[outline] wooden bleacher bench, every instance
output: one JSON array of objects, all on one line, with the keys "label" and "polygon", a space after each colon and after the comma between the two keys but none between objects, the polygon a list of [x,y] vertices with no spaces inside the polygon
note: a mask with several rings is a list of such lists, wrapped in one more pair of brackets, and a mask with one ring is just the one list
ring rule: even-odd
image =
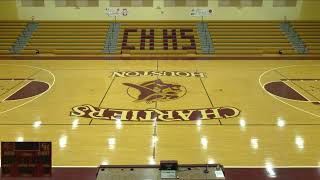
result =
[{"label": "wooden bleacher bench", "polygon": [[320,44],[317,46],[307,46],[309,50],[320,50]]},{"label": "wooden bleacher bench", "polygon": [[91,29],[100,29],[105,30],[107,27],[103,25],[96,26],[92,25],[81,25],[79,26],[71,24],[72,25],[60,25],[52,26],[44,25],[40,24],[39,27],[39,28],[46,29],[59,29],[63,30],[68,29],[84,29],[82,30]]},{"label": "wooden bleacher bench", "polygon": [[[215,53],[218,54],[262,54],[260,55],[265,54],[279,54],[279,50],[273,49],[253,49],[249,50],[248,49],[244,50],[215,50]],[[284,55],[285,54],[295,54],[297,53],[293,50],[288,49],[286,50],[282,50],[282,54]]]},{"label": "wooden bleacher bench", "polygon": [[274,32],[281,32],[281,30],[279,29],[257,29],[253,28],[243,29],[231,29],[225,28],[217,29],[213,27],[209,27],[209,31],[212,32],[233,32],[237,31],[242,32],[266,32],[266,35],[269,31]]},{"label": "wooden bleacher bench", "polygon": [[7,32],[19,32],[20,33],[23,29],[24,28],[20,29],[4,29],[0,28],[0,34]]},{"label": "wooden bleacher bench", "polygon": [[263,54],[279,54],[281,50],[282,55],[291,54],[297,54],[297,53],[294,49],[290,48],[292,49],[262,49],[261,52]]},{"label": "wooden bleacher bench", "polygon": [[35,31],[32,35],[33,37],[44,36],[106,36],[106,32],[93,32],[95,33],[89,32],[76,32],[78,33],[70,32],[39,32]]},{"label": "wooden bleacher bench", "polygon": [[[35,49],[25,49],[21,51],[20,50],[19,54],[26,55],[36,55],[37,54]],[[53,50],[41,50],[40,53],[41,54],[53,53]]]},{"label": "wooden bleacher bench", "polygon": [[8,50],[6,50],[0,49],[0,54],[3,54],[1,55],[6,54],[10,54],[12,53]]},{"label": "wooden bleacher bench", "polygon": [[308,54],[320,54],[320,49],[314,50],[312,49],[308,51]]},{"label": "wooden bleacher bench", "polygon": [[238,30],[247,29],[265,29],[263,30],[267,31],[271,29],[279,28],[279,25],[269,25],[265,26],[267,25],[252,26],[236,25],[221,25],[223,26],[212,25],[211,28],[214,29],[234,29]]},{"label": "wooden bleacher bench", "polygon": [[58,55],[62,54],[60,55],[64,55],[71,54],[69,55],[82,54],[103,54],[103,50],[54,50],[53,53]]},{"label": "wooden bleacher bench", "polygon": [[105,47],[101,46],[91,46],[87,45],[85,46],[47,46],[43,47],[39,46],[29,46],[26,48],[24,49],[29,50],[33,50],[37,49],[41,52],[43,50],[51,50],[49,49],[56,50],[99,50],[99,49],[101,50]]},{"label": "wooden bleacher bench", "polygon": [[47,39],[32,39],[28,42],[32,43],[31,42],[39,43],[43,42],[44,43],[48,42],[55,43],[53,42],[60,43],[92,43],[90,42],[95,43],[103,42],[106,40],[104,39],[50,39],[50,41]]},{"label": "wooden bleacher bench", "polygon": [[267,47],[269,48],[265,47],[233,47],[229,46],[231,47],[216,47],[213,49],[218,50],[256,50],[269,51],[267,50],[272,51],[287,50],[294,49],[291,47],[279,47],[281,48],[273,47]]},{"label": "wooden bleacher bench", "polygon": [[277,47],[288,46],[292,46],[289,42],[277,43],[269,42],[271,43],[260,42],[262,43],[255,43],[241,42],[235,43],[229,42],[231,43],[226,43],[214,42],[214,46],[242,46],[246,47],[247,46],[256,46],[254,47],[259,46],[257,47],[264,46],[270,46]]},{"label": "wooden bleacher bench", "polygon": [[3,50],[9,49],[11,46],[1,45],[0,43],[0,49]]},{"label": "wooden bleacher bench", "polygon": [[0,34],[1,38],[3,36],[18,36],[22,33],[20,32],[13,32],[9,31],[7,32],[3,32]]},{"label": "wooden bleacher bench", "polygon": [[266,26],[275,26],[279,25],[279,22],[208,22],[208,26],[255,26],[253,27],[257,26],[261,26],[259,25]]},{"label": "wooden bleacher bench", "polygon": [[320,43],[320,39],[301,39],[306,43]]},{"label": "wooden bleacher bench", "polygon": [[106,37],[104,36],[81,36],[77,35],[73,36],[62,36],[64,35],[58,36],[54,36],[54,35],[52,36],[34,36],[33,40],[34,39],[57,39],[55,38],[64,39],[103,39]]},{"label": "wooden bleacher bench", "polygon": [[0,27],[3,26],[26,26],[27,24],[28,23],[14,22],[0,22]]},{"label": "wooden bleacher bench", "polygon": [[16,40],[17,39],[0,39],[0,43],[14,43]]},{"label": "wooden bleacher bench", "polygon": [[[103,51],[101,50],[62,50],[46,49],[42,49],[38,55],[45,55],[49,54],[54,55],[66,55],[89,54],[103,54]],[[36,50],[22,50],[20,53],[20,54],[31,55],[36,55]]]},{"label": "wooden bleacher bench", "polygon": [[253,34],[249,35],[219,35],[213,34],[214,38],[217,39],[245,39],[251,38],[260,39],[283,39],[283,35],[278,34],[273,36],[263,35],[251,35]]},{"label": "wooden bleacher bench", "polygon": [[122,54],[130,54],[134,55],[141,54],[166,54],[170,55],[179,54],[196,54],[196,50],[162,50],[158,49],[160,50],[122,50]]},{"label": "wooden bleacher bench", "polygon": [[221,32],[209,32],[212,34],[210,35],[219,36],[217,35],[222,36],[268,36],[266,37],[278,36],[280,35],[279,32],[267,32],[269,33],[263,32],[254,32],[256,33],[250,32],[242,32],[226,31],[228,32],[224,31],[219,31]]},{"label": "wooden bleacher bench", "polygon": [[105,26],[105,27],[109,25],[109,23],[107,22],[101,22],[97,23],[93,22],[71,22],[73,23],[67,22],[59,22],[61,23],[57,22],[40,22],[41,26],[61,26],[65,25],[74,26]]},{"label": "wooden bleacher bench", "polygon": [[76,33],[81,32],[105,32],[109,29],[108,28],[104,29],[51,29],[53,28],[46,29],[42,29],[39,27],[40,28],[36,31],[41,32],[72,32]]},{"label": "wooden bleacher bench", "polygon": [[225,43],[242,43],[240,42],[245,43],[286,43],[289,41],[286,39],[214,39],[213,37],[213,42],[216,43],[214,42]]},{"label": "wooden bleacher bench", "polygon": [[302,39],[320,39],[320,35],[316,36],[310,36],[300,35],[299,37]]},{"label": "wooden bleacher bench", "polygon": [[28,46],[39,47],[43,47],[45,48],[47,46],[52,46],[56,47],[63,46],[71,46],[75,47],[80,46],[104,46],[104,43],[89,43],[91,42],[87,43],[56,43],[48,42],[45,42],[41,43],[28,43]]}]

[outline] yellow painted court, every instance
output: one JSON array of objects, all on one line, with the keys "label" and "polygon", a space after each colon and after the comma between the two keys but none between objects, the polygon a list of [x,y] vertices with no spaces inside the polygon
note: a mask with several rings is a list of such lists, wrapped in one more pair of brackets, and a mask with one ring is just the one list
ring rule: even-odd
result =
[{"label": "yellow painted court", "polygon": [[[320,61],[270,60],[243,61],[223,60],[186,61],[180,60],[151,60],[71,60],[67,61],[55,60],[38,61],[26,60],[0,61],[0,133],[1,141],[53,141],[53,166],[97,166],[101,164],[153,164],[165,159],[175,159],[182,163],[220,163],[226,166],[264,166],[267,162],[279,166],[318,166],[320,161],[320,136],[319,132],[320,120]],[[31,96],[26,90],[35,88],[40,92]],[[284,94],[291,94],[291,97],[280,97]],[[116,77],[115,72],[121,75]],[[39,83],[39,86],[30,85]]]}]

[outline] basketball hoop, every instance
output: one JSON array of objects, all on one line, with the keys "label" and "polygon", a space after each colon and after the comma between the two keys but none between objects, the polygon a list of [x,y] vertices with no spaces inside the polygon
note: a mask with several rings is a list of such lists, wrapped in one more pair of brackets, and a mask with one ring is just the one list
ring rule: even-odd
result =
[{"label": "basketball hoop", "polygon": [[112,8],[106,8],[105,11],[106,11],[106,15],[109,16],[115,17],[118,16],[127,16],[128,14],[128,9],[126,8],[121,9],[119,8],[116,9]]},{"label": "basketball hoop", "polygon": [[202,16],[202,17],[205,16],[209,16],[213,15],[213,10],[211,9],[199,9],[201,8],[194,9],[194,7],[191,11],[190,15],[193,16],[199,16],[197,17]]},{"label": "basketball hoop", "polygon": [[123,16],[127,16],[128,14],[128,10],[126,8],[122,10],[122,14]]}]

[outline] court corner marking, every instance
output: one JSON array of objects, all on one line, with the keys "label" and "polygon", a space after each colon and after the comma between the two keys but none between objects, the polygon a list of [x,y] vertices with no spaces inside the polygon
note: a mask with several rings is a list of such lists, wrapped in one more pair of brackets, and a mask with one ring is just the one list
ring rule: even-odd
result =
[{"label": "court corner marking", "polygon": [[[262,88],[264,92],[265,92],[277,100],[295,109],[308,114],[311,115],[315,116],[320,118],[320,115],[315,114],[311,112],[305,110],[290,104],[280,99],[276,96],[272,94],[266,90],[265,90],[263,85],[261,81],[261,79],[265,74],[277,69],[288,68],[288,67],[305,66],[311,66],[309,65],[291,65],[287,66],[283,66],[270,69],[266,71],[261,74],[260,75],[258,80],[259,82],[260,87]],[[320,65],[316,65],[316,66],[320,66]]]},{"label": "court corner marking", "polygon": [[50,71],[46,69],[34,66],[27,65],[23,65],[7,64],[0,64],[0,66],[3,65],[18,66],[29,67],[45,71],[49,73],[53,78],[53,80],[51,86],[48,82],[47,84],[49,84],[49,88],[44,92],[38,95],[34,96],[34,98],[30,99],[30,100],[23,103],[19,105],[14,107],[1,112],[0,111],[0,115],[16,109],[21,107],[33,101],[42,96],[51,90],[51,89],[54,85],[55,83],[55,79],[56,79],[54,74]]}]

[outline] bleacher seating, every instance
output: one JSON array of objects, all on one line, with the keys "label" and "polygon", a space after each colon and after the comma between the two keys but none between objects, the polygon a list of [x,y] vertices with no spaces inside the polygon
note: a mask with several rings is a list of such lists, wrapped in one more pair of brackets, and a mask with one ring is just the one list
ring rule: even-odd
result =
[{"label": "bleacher seating", "polygon": [[213,41],[214,50],[215,54],[277,54],[281,50],[285,54],[292,54],[296,53],[294,49],[283,32],[281,30],[279,27],[279,22],[268,22],[260,21],[242,22],[236,21],[232,22],[228,21],[214,22],[209,22],[208,26],[211,37]]},{"label": "bleacher seating", "polygon": [[[132,55],[174,55],[178,56],[183,55],[198,55],[202,54],[199,36],[197,30],[197,22],[162,21],[158,22],[120,22],[120,29],[115,54]],[[19,54],[26,55],[34,55],[38,50],[40,54],[49,55],[102,55],[109,52],[104,51],[106,40],[108,33],[110,22],[104,21],[39,21],[38,27],[25,47]],[[219,55],[254,54],[258,55],[263,54],[278,54],[280,50],[282,54],[298,54],[280,27],[281,22],[277,21],[208,21],[208,29],[213,43],[214,53]],[[290,23],[299,36],[306,45],[309,54],[320,54],[320,22],[312,21],[295,21]],[[10,49],[26,26],[28,22],[18,21],[0,21],[0,54],[11,54]]]},{"label": "bleacher seating", "polygon": [[24,50],[21,51],[21,54],[34,54],[38,50],[40,54],[64,54],[62,55],[71,54],[73,55],[78,54],[103,54],[103,50],[107,32],[108,28],[108,22],[99,21],[95,22],[96,21],[85,22],[83,21],[79,22],[75,21],[53,22],[45,21],[43,22],[39,22],[38,29],[33,33],[32,37]]},{"label": "bleacher seating", "polygon": [[296,32],[298,33],[300,38],[302,39],[306,46],[309,54],[320,54],[320,22],[302,22],[296,21],[298,22],[294,22],[290,23],[293,27]]},{"label": "bleacher seating", "polygon": [[0,21],[0,54],[2,54],[6,55],[11,54],[10,49],[12,45],[16,42],[16,40],[19,36],[26,26],[27,24],[26,22],[18,21]]}]

